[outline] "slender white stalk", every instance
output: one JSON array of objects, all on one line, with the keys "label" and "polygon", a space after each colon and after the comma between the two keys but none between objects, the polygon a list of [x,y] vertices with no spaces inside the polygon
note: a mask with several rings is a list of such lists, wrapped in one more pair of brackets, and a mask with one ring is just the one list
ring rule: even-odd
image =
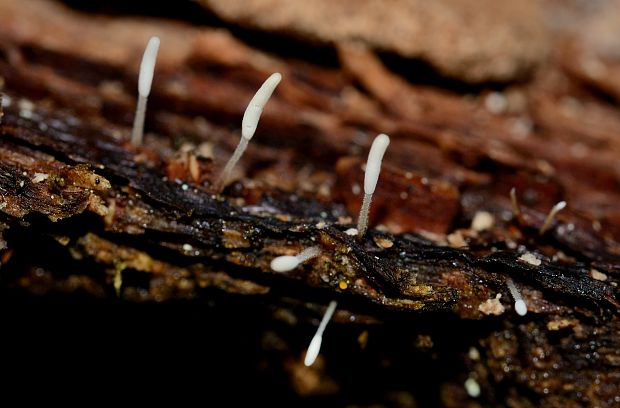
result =
[{"label": "slender white stalk", "polygon": [[558,212],[565,208],[567,204],[565,201],[560,201],[552,207],[539,231],[539,235],[543,235],[548,229],[551,225],[554,219]]},{"label": "slender white stalk", "polygon": [[513,187],[510,192],[511,204],[512,202],[513,209],[518,222],[523,226],[525,224],[521,207],[518,201],[516,193],[516,189],[517,188]]},{"label": "slender white stalk", "polygon": [[515,301],[514,307],[516,312],[521,316],[525,316],[527,313],[527,306],[521,295],[519,291],[516,287],[512,279],[507,277],[506,283],[511,294]]},{"label": "slender white stalk", "polygon": [[281,73],[274,73],[265,81],[250,101],[244,113],[242,121],[242,136],[239,144],[218,178],[215,185],[217,191],[220,191],[230,178],[233,169],[246,149],[248,144],[255,132],[262,113],[265,106],[277,86],[282,78]]},{"label": "slender white stalk", "polygon": [[143,132],[145,119],[145,115],[147,102],[147,97],[145,96],[139,95],[137,105],[132,131],[131,143],[135,145],[141,145],[143,138]]},{"label": "slender white stalk", "polygon": [[368,217],[370,206],[372,199],[372,194],[366,194],[365,192],[363,199],[362,205],[358,219],[357,234],[358,238],[360,238],[364,235],[368,225]]},{"label": "slender white stalk", "polygon": [[228,181],[232,173],[233,169],[245,151],[250,140],[242,137],[233,154],[226,164],[216,182],[216,190],[221,191],[223,187]]},{"label": "slender white stalk", "polygon": [[368,223],[368,216],[373,194],[376,188],[381,169],[382,160],[390,141],[389,137],[384,134],[379,134],[374,140],[369,153],[366,166],[364,184],[364,191],[365,193],[362,205],[358,219],[358,224],[357,228],[358,232],[358,239],[362,238],[366,231]]},{"label": "slender white stalk", "polygon": [[321,321],[316,333],[311,341],[307,351],[304,361],[305,366],[311,366],[315,361],[319,353],[322,342],[322,337],[324,332],[327,325],[334,313],[336,309],[337,305],[337,301],[331,301]]},{"label": "slender white stalk", "polygon": [[147,101],[151,88],[160,41],[158,37],[151,37],[145,49],[140,68],[138,87],[138,100],[132,132],[132,136],[131,140],[134,145],[141,145],[143,138],[144,123]]},{"label": "slender white stalk", "polygon": [[277,272],[287,272],[295,268],[300,264],[308,260],[318,256],[321,252],[320,247],[314,246],[305,249],[297,255],[293,256],[282,256],[274,258],[271,262],[271,269]]}]

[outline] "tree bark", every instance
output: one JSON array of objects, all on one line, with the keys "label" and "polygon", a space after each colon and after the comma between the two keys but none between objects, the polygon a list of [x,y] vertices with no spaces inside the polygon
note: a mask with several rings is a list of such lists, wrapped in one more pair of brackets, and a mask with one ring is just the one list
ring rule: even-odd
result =
[{"label": "tree bark", "polygon": [[[165,362],[184,349],[202,353],[198,360],[220,372],[217,395],[240,389],[248,392],[227,396],[230,403],[261,400],[274,403],[403,406],[611,407],[620,405],[620,331],[618,285],[620,278],[620,122],[614,84],[568,62],[591,44],[551,32],[558,49],[525,82],[472,86],[438,76],[413,82],[400,73],[411,61],[382,55],[358,43],[310,44],[272,33],[258,46],[247,39],[253,33],[233,27],[217,28],[187,23],[178,18],[126,16],[120,4],[111,2],[112,15],[73,10],[53,1],[6,1],[0,5],[0,77],[3,83],[0,128],[0,223],[2,227],[1,282],[5,306],[16,309],[6,326],[14,329],[30,318],[39,325],[27,333],[57,340],[63,350],[81,318],[76,305],[99,317],[88,328],[103,328],[107,335],[88,337],[99,346],[126,334],[128,348],[112,347],[124,362],[147,343]],[[277,70],[284,78],[265,110],[252,141],[231,182],[221,193],[213,188],[219,172],[237,144],[244,107],[263,80]],[[136,147],[129,142],[140,56],[150,34],[163,39],[147,115],[145,144]],[[362,196],[363,164],[373,137],[382,131],[392,136],[372,205],[370,231],[360,240],[346,233],[355,223]],[[305,368],[302,357],[322,314],[330,300],[338,300],[338,309],[324,336],[323,350],[314,366]],[[273,257],[293,254],[317,245],[321,254],[285,275],[269,269]],[[517,315],[508,282],[514,282],[527,306],[526,316]],[[305,60],[279,43],[284,38],[312,51]],[[180,330],[172,343],[163,342],[158,330]],[[548,211],[563,199],[569,205],[547,222]],[[595,59],[610,72],[620,65],[614,59]],[[181,358],[178,368],[192,365]],[[66,335],[53,334],[60,326]]]}]

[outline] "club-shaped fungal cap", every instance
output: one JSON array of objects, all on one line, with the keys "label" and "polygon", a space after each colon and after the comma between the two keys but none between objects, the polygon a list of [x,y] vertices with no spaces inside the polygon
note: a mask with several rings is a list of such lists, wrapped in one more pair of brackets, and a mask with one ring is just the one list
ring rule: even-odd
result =
[{"label": "club-shaped fungal cap", "polygon": [[315,361],[319,354],[322,342],[322,335],[316,334],[312,339],[310,344],[307,350],[304,360],[304,365],[308,367],[312,365]]},{"label": "club-shaped fungal cap", "polygon": [[273,259],[271,263],[271,269],[277,272],[287,272],[297,267],[301,263],[318,256],[321,252],[320,246],[313,246],[305,249],[296,255],[292,256],[280,256]]},{"label": "club-shaped fungal cap", "polygon": [[308,366],[312,365],[316,359],[319,353],[322,342],[322,336],[328,323],[333,315],[336,309],[337,305],[337,301],[331,301],[327,308],[325,313],[320,323],[316,333],[313,338],[307,350],[304,362],[305,365]]},{"label": "club-shaped fungal cap", "polygon": [[554,206],[552,210],[554,214],[555,214],[566,207],[567,204],[566,201],[561,201],[554,205]]},{"label": "club-shaped fungal cap", "polygon": [[516,313],[521,316],[525,316],[527,312],[527,306],[520,292],[516,286],[511,278],[506,278],[506,283],[510,292],[513,297],[515,301],[514,306]]},{"label": "club-shaped fungal cap", "polygon": [[514,305],[516,313],[521,316],[525,316],[527,313],[527,306],[524,300],[523,299],[520,299],[516,300]]},{"label": "club-shaped fungal cap", "polygon": [[155,36],[151,37],[145,49],[140,68],[138,88],[139,95],[147,98],[150,93],[158,51],[160,43],[160,39]]},{"label": "club-shaped fungal cap", "polygon": [[539,230],[539,235],[543,235],[549,228],[552,224],[558,212],[559,212],[567,206],[567,204],[565,201],[561,201],[556,203],[549,212],[543,224]]},{"label": "club-shaped fungal cap", "polygon": [[282,78],[281,73],[274,73],[264,82],[251,100],[246,109],[242,121],[242,137],[249,141],[253,136],[255,132],[264,107]]},{"label": "club-shaped fungal cap", "polygon": [[373,142],[369,153],[365,171],[364,190],[366,194],[373,194],[375,190],[379,176],[381,168],[382,159],[387,148],[390,142],[390,140],[388,136],[384,134],[379,134]]},{"label": "club-shaped fungal cap", "polygon": [[276,272],[287,272],[295,268],[299,265],[300,262],[297,256],[280,256],[275,258],[271,262],[271,269]]},{"label": "club-shaped fungal cap", "polygon": [[239,144],[226,164],[214,185],[216,191],[221,191],[231,176],[234,167],[243,154],[250,140],[253,136],[255,132],[264,107],[278,84],[282,78],[281,74],[275,72],[262,85],[251,100],[246,109],[242,121],[242,135]]},{"label": "club-shaped fungal cap", "polygon": [[369,153],[365,171],[364,188],[365,193],[358,218],[357,233],[358,240],[361,240],[365,233],[368,225],[368,217],[373,194],[375,190],[381,169],[382,159],[391,139],[385,134],[380,134],[374,139]]}]

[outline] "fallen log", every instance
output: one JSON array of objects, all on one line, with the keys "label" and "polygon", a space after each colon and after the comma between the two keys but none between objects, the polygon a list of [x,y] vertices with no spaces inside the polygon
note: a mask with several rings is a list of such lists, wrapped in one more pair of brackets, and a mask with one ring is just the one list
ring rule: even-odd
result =
[{"label": "fallen log", "polygon": [[[617,106],[586,89],[579,72],[564,69],[565,60],[553,60],[534,77],[503,92],[480,91],[480,97],[468,98],[453,90],[409,82],[386,66],[374,52],[350,43],[337,45],[338,65],[330,67],[247,46],[226,31],[166,19],[100,15],[73,11],[55,2],[33,1],[36,8],[5,0],[0,7],[0,75],[3,84],[0,150],[1,285],[6,307],[21,307],[41,298],[51,310],[97,301],[97,316],[114,316],[103,325],[112,332],[103,339],[115,338],[135,315],[155,323],[162,315],[194,325],[200,321],[189,310],[202,310],[210,334],[186,328],[173,344],[201,347],[191,334],[205,341],[202,359],[225,373],[216,384],[231,382],[226,389],[247,389],[247,395],[229,397],[231,402],[259,399],[281,403],[303,403],[470,406],[613,406],[619,402],[620,337],[618,285],[620,268],[620,184]],[[284,80],[266,107],[256,134],[231,181],[220,193],[213,185],[238,140],[243,109],[257,87],[273,70],[283,72]],[[144,144],[130,144],[140,50],[148,35],[158,33],[163,41],[149,106]],[[348,234],[361,204],[364,156],[378,131],[392,136],[371,212],[371,228],[361,240]],[[316,364],[306,368],[302,361],[316,322],[332,299],[339,302]],[[316,245],[321,254],[283,275],[269,267],[275,256],[293,255]],[[578,100],[572,108],[600,119],[586,126],[560,104]],[[133,337],[162,346],[153,327],[141,334],[128,328]],[[12,317],[16,326],[22,317],[49,316],[35,308]],[[514,290],[526,304],[525,316],[515,310]],[[563,200],[569,205],[551,218],[549,210]]]}]

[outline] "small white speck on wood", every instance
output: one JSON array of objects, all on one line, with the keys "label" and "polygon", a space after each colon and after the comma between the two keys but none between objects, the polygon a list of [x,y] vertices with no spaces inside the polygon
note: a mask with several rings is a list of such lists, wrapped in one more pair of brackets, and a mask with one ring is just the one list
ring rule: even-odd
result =
[{"label": "small white speck on wood", "polygon": [[477,232],[479,232],[490,229],[494,226],[495,222],[494,216],[490,213],[486,211],[478,211],[474,216],[471,225],[471,229]]},{"label": "small white speck on wood", "polygon": [[357,228],[350,228],[346,230],[345,233],[346,234],[350,236],[354,236],[358,235],[358,231]]},{"label": "small white speck on wood", "polygon": [[541,260],[537,258],[534,254],[530,252],[526,252],[517,259],[521,261],[529,264],[535,266],[540,266],[542,262]]}]

